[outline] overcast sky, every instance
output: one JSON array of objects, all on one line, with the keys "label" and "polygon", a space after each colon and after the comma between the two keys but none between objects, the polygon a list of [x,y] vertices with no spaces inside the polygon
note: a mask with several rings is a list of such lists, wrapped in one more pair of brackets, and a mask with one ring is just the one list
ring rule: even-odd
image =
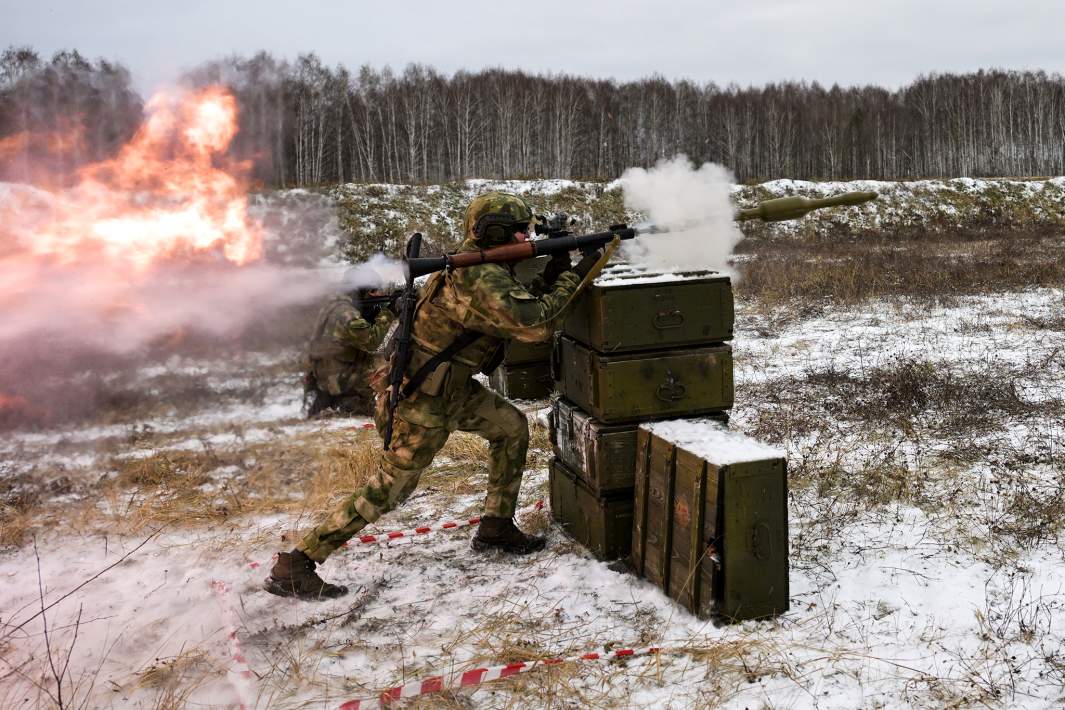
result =
[{"label": "overcast sky", "polygon": [[629,80],[657,73],[669,78],[743,85],[797,79],[849,85],[873,83],[896,88],[923,73],[991,68],[1036,69],[1065,73],[1065,0],[703,0],[625,0],[449,1],[397,0],[359,1],[197,0],[0,0],[0,47],[29,44],[46,56],[60,48],[76,48],[88,56],[116,59],[128,66],[142,92],[169,81],[196,63],[230,54],[250,54],[262,48],[287,59],[312,50],[328,64],[390,66],[399,69],[411,62],[427,63],[443,71],[501,67]]}]

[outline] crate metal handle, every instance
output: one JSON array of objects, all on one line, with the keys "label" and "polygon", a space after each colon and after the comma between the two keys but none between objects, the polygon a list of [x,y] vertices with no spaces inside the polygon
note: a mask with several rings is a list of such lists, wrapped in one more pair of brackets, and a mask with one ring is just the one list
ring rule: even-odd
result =
[{"label": "crate metal handle", "polygon": [[663,402],[670,403],[678,401],[686,397],[686,387],[676,379],[671,371],[667,371],[667,380],[656,388],[656,397]]},{"label": "crate metal handle", "polygon": [[654,317],[652,323],[653,327],[657,330],[664,330],[682,327],[685,321],[684,314],[678,309],[670,311],[659,311]]},{"label": "crate metal handle", "polygon": [[751,526],[749,539],[750,549],[755,558],[759,560],[769,560],[773,555],[773,540],[772,531],[768,525],[764,522],[758,522]]}]

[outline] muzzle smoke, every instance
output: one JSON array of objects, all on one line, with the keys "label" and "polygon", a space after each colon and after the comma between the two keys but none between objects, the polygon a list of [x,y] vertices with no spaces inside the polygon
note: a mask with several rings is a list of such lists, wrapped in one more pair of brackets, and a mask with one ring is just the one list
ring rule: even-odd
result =
[{"label": "muzzle smoke", "polygon": [[379,253],[374,255],[367,261],[348,268],[344,273],[340,283],[340,290],[349,291],[365,288],[370,289],[374,288],[389,289],[405,281],[405,273],[402,261],[391,258]]},{"label": "muzzle smoke", "polygon": [[652,169],[630,168],[621,176],[625,205],[629,210],[643,212],[656,226],[670,229],[669,233],[650,236],[626,242],[623,254],[628,260],[661,271],[717,270],[732,274],[728,260],[734,248],[743,236],[733,220],[734,208],[729,197],[734,178],[725,167],[707,162],[697,169],[685,155],[678,155],[671,159],[661,161]]}]

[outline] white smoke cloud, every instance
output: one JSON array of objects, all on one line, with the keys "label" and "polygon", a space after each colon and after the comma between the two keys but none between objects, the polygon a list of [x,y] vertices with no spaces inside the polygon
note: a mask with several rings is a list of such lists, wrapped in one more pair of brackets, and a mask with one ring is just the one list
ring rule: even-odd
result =
[{"label": "white smoke cloud", "polygon": [[341,282],[342,289],[348,291],[363,288],[378,288],[387,289],[405,282],[405,269],[402,261],[388,257],[383,254],[378,253],[366,261],[348,268],[344,273]]},{"label": "white smoke cloud", "polygon": [[652,169],[630,168],[621,177],[625,204],[628,209],[645,213],[657,227],[670,229],[669,233],[651,235],[626,242],[623,254],[628,260],[661,271],[714,270],[732,274],[727,262],[734,248],[743,236],[733,219],[735,209],[729,198],[734,177],[725,167],[708,162],[696,168],[686,156],[678,155],[671,159],[661,161]]}]

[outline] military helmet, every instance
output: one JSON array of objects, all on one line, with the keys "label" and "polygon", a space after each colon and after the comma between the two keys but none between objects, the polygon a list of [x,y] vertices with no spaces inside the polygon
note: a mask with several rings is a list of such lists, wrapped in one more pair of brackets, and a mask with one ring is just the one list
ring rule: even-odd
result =
[{"label": "military helmet", "polygon": [[516,232],[526,230],[533,217],[532,210],[524,199],[516,195],[499,192],[489,192],[475,198],[468,207],[465,214],[464,227],[465,237],[483,248],[499,246],[512,242]]}]

